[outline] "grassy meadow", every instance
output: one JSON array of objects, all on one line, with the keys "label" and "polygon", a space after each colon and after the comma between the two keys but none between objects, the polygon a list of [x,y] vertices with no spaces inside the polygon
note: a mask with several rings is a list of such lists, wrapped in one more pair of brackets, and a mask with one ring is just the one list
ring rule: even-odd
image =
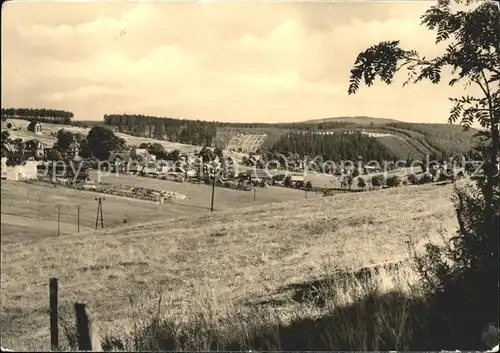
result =
[{"label": "grassy meadow", "polygon": [[[423,185],[352,194],[340,193],[331,197],[264,204],[234,210],[227,201],[225,210],[212,214],[197,213],[170,220],[162,218],[111,228],[97,234],[92,231],[19,243],[2,244],[1,313],[2,345],[11,348],[49,348],[48,278],[58,277],[60,285],[60,304],[63,315],[72,320],[72,306],[75,301],[86,301],[96,316],[104,343],[109,346],[111,337],[119,337],[112,346],[123,349],[214,349],[218,347],[256,349],[377,349],[393,343],[400,349],[408,348],[407,316],[405,300],[398,297],[383,297],[367,312],[366,306],[349,306],[374,292],[388,295],[394,290],[411,292],[412,270],[407,266],[380,272],[365,282],[353,277],[344,281],[330,281],[321,292],[326,293],[320,303],[315,295],[304,295],[304,288],[315,289],[337,269],[355,270],[368,265],[406,258],[409,237],[418,243],[439,238],[440,228],[451,233],[456,227],[450,186]],[[155,311],[165,317],[155,331],[141,331],[151,318]],[[123,335],[131,330],[135,331],[134,337],[143,339],[134,342]],[[295,343],[299,336],[316,335],[308,345],[304,339]],[[375,332],[366,323],[368,319],[379,332]],[[151,178],[150,183],[165,183]],[[199,187],[179,183],[184,187]]]},{"label": "grassy meadow", "polygon": [[[180,207],[193,208],[185,215],[193,215],[193,209],[197,212],[204,209],[210,208],[212,189],[211,185],[200,184],[187,182],[181,183],[170,180],[165,180],[147,177],[140,177],[124,174],[109,174],[103,173],[100,178],[102,182],[140,187],[170,191],[174,191],[186,195],[186,200],[176,202]],[[214,205],[214,209],[218,211],[251,206],[254,204],[254,192],[217,187],[215,191]],[[305,199],[305,192],[302,190],[279,187],[272,187],[262,188],[256,187],[255,204],[266,204],[280,202],[293,201]],[[307,194],[308,199],[321,197],[321,195],[309,191]],[[98,180],[98,171],[93,171],[89,174],[92,180]]]},{"label": "grassy meadow", "polygon": [[[60,206],[60,234],[72,234],[78,231],[78,205],[80,209],[80,232],[95,229],[97,206],[95,198],[104,196],[103,211],[105,227],[115,227],[123,224],[124,218],[130,225],[156,219],[168,219],[210,213],[212,187],[201,184],[179,183],[171,181],[123,175],[102,177],[103,182],[178,192],[186,195],[186,199],[158,204],[154,202],[75,190],[58,186],[54,188],[48,185],[21,182],[1,181],[1,204],[2,208],[1,243],[22,241],[53,236],[57,236],[58,228],[58,206]],[[274,187],[257,189],[254,202],[254,193],[217,187],[215,194],[214,209],[218,211],[239,208],[248,206],[286,201],[300,200],[306,198],[303,191]],[[313,193],[308,193],[308,198],[321,197]],[[90,175],[97,181],[97,175],[95,171]]]}]

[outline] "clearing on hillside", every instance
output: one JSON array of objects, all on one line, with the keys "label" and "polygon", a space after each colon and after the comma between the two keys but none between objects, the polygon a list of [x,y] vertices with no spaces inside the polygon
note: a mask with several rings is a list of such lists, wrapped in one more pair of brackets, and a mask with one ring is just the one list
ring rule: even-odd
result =
[{"label": "clearing on hillside", "polygon": [[267,136],[266,134],[247,134],[241,133],[231,138],[225,149],[229,151],[231,150],[245,152],[249,153],[250,152],[255,152],[261,148]]}]

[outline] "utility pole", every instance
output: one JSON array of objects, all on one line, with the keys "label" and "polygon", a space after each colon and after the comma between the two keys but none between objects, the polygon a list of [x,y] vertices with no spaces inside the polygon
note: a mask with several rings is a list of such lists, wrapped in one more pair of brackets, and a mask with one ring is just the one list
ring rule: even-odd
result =
[{"label": "utility pole", "polygon": [[60,235],[60,205],[57,206],[58,210],[58,238]]},{"label": "utility pole", "polygon": [[42,196],[40,192],[38,199],[38,219],[41,219],[41,200]]},{"label": "utility pole", "polygon": [[103,215],[102,202],[102,201],[106,199],[103,197],[95,198],[96,202],[97,200],[97,208],[96,219],[95,230],[99,229],[98,228],[99,220],[100,217],[101,221],[101,228],[104,229]]},{"label": "utility pole", "polygon": [[80,205],[77,205],[77,231],[79,234],[80,230]]},{"label": "utility pole", "polygon": [[256,188],[255,186],[253,191],[254,191],[253,195],[254,193],[253,198],[253,200],[255,204],[256,198]]}]

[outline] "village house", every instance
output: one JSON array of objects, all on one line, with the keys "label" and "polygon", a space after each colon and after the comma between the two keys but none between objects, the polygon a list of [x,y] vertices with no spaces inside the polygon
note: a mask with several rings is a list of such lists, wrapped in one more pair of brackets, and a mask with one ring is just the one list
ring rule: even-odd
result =
[{"label": "village house", "polygon": [[42,127],[41,123],[36,120],[32,120],[29,124],[27,128],[28,131],[33,132],[38,135],[41,135],[42,133]]},{"label": "village house", "polygon": [[141,158],[144,161],[156,160],[156,156],[149,153],[150,152],[146,149],[140,148],[136,148],[135,150],[135,154],[136,156]]},{"label": "village house", "polygon": [[68,156],[71,157],[75,157],[79,155],[80,149],[80,143],[75,139],[77,138],[73,137],[73,140],[70,145],[67,151]]},{"label": "village house", "polygon": [[272,181],[272,176],[264,170],[260,169],[256,169],[250,172],[250,180],[251,182],[255,182]]},{"label": "village house", "polygon": [[304,187],[305,183],[305,180],[303,175],[292,175],[291,178],[291,183],[292,187],[299,188],[300,188]]},{"label": "village house", "polygon": [[22,148],[23,154],[30,155],[36,158],[43,158],[44,156],[44,150],[46,147],[46,145],[37,139],[33,139],[23,142]]}]

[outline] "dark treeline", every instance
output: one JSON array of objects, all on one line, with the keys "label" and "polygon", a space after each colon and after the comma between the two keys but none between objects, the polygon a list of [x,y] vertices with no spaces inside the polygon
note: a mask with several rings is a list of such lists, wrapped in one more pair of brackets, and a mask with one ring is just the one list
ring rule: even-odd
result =
[{"label": "dark treeline", "polygon": [[306,131],[317,130],[325,130],[345,127],[352,124],[345,122],[298,123],[234,123],[214,122],[195,120],[191,120],[128,114],[112,114],[108,115],[104,115],[104,122],[108,125],[117,127],[120,132],[147,137],[195,145],[210,146],[217,133],[217,128],[275,128]]},{"label": "dark treeline", "polygon": [[359,156],[363,161],[376,160],[381,162],[384,160],[395,160],[396,156],[375,138],[363,134],[359,132],[352,132],[346,133],[338,132],[330,134],[316,134],[312,132],[291,132],[281,137],[281,139],[270,148],[270,152],[279,153],[284,155],[293,154],[297,154],[302,158],[307,156],[313,158],[320,156],[325,160],[333,160],[337,161],[342,160],[358,160]]},{"label": "dark treeline", "polygon": [[342,128],[354,124],[347,122],[334,122],[324,122],[316,123],[308,122],[286,123],[227,123],[217,122],[217,127],[249,128],[276,128],[292,130],[299,130],[303,131],[316,130],[326,130]]},{"label": "dark treeline", "polygon": [[71,120],[74,116],[72,112],[61,110],[41,108],[1,108],[1,116],[2,120],[11,119],[33,120],[37,120],[41,122],[50,123],[70,124]]},{"label": "dark treeline", "polygon": [[116,114],[104,115],[104,123],[111,126],[116,126],[120,132],[127,133],[133,135],[146,137],[194,145],[211,146],[213,140],[216,136],[216,127],[215,123],[196,120],[184,120],[169,118],[163,118],[141,115]]}]

